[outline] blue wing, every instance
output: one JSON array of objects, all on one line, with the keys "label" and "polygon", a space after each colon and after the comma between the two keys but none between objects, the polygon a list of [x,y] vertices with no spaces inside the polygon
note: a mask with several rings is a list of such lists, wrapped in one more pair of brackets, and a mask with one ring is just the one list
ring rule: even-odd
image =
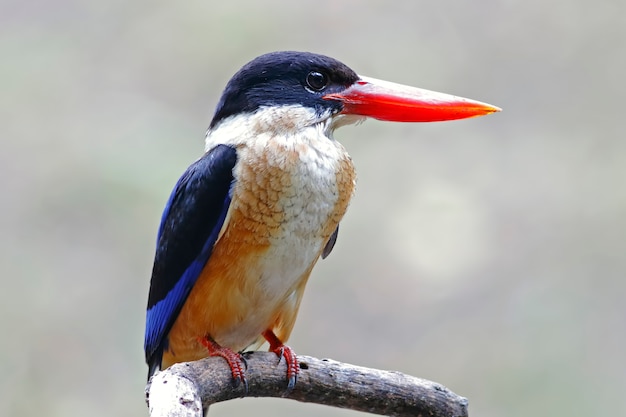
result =
[{"label": "blue wing", "polygon": [[167,336],[199,275],[209,258],[225,219],[231,199],[230,191],[234,180],[232,171],[237,161],[236,150],[230,146],[218,145],[189,167],[177,183],[165,207],[158,233],[156,253],[154,262],[147,308],[144,348],[147,362],[149,366],[149,377],[160,368],[163,350],[167,345]]}]

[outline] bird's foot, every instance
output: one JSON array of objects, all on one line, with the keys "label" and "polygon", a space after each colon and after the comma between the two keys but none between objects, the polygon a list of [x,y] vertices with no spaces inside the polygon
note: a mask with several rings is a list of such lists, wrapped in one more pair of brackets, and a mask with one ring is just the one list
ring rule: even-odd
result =
[{"label": "bird's foot", "polygon": [[230,367],[234,386],[237,387],[241,384],[243,384],[244,390],[244,395],[247,395],[248,391],[248,383],[245,374],[245,369],[247,369],[247,363],[244,357],[240,353],[236,352],[229,348],[221,346],[209,337],[198,338],[199,342],[208,349],[209,356],[218,356],[224,358]]},{"label": "bird's foot", "polygon": [[299,372],[299,364],[295,352],[288,346],[283,344],[275,335],[271,330],[268,330],[263,333],[264,338],[269,342],[270,346],[269,350],[277,354],[279,358],[279,362],[284,359],[287,366],[287,381],[288,379],[287,391],[290,392],[294,388],[297,381],[297,377]]}]

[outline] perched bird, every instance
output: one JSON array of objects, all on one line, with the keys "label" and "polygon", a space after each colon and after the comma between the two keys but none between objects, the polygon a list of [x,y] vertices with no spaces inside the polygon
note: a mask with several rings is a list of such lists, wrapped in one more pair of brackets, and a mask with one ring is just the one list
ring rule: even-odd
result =
[{"label": "perched bird", "polygon": [[241,68],[227,84],[206,135],[206,153],[190,166],[178,181],[164,209],[159,230],[148,301],[144,349],[150,375],[177,362],[197,360],[209,356],[221,356],[228,362],[235,382],[245,382],[245,371],[240,352],[258,347],[267,340],[270,349],[287,362],[288,388],[294,387],[299,365],[293,350],[284,344],[291,333],[309,275],[317,260],[330,254],[337,238],[339,223],[345,213],[355,188],[355,170],[349,154],[333,136],[335,128],[369,117],[385,121],[418,122],[453,120],[484,115],[501,110],[485,103],[359,76],[353,70],[333,58],[307,52],[275,52],[258,57]]}]

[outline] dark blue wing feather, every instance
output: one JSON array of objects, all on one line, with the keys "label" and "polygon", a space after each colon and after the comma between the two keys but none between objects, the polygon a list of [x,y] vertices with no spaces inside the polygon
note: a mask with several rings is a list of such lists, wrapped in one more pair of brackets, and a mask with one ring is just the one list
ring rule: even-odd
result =
[{"label": "dark blue wing feather", "polygon": [[330,254],[334,247],[338,236],[339,224],[327,242],[323,250],[321,255],[322,259],[324,259]]},{"label": "dark blue wing feather", "polygon": [[218,145],[189,167],[177,183],[167,203],[160,224],[147,308],[144,348],[151,375],[160,366],[163,350],[167,343],[167,336],[200,273],[208,260],[223,224],[231,201],[230,191],[234,180],[232,171],[237,161],[236,150],[230,146]]}]

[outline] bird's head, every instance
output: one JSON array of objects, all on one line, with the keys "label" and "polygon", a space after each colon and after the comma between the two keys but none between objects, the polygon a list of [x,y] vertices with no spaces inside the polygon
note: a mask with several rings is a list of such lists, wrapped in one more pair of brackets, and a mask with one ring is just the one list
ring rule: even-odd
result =
[{"label": "bird's head", "polygon": [[444,121],[480,116],[500,111],[497,107],[476,101],[450,95],[360,76],[346,65],[330,57],[306,52],[283,51],[266,54],[254,59],[239,70],[227,84],[210,125],[209,132],[233,117],[257,115],[262,124],[273,130],[291,130],[322,122],[330,129],[367,117],[388,121],[411,122]]}]

